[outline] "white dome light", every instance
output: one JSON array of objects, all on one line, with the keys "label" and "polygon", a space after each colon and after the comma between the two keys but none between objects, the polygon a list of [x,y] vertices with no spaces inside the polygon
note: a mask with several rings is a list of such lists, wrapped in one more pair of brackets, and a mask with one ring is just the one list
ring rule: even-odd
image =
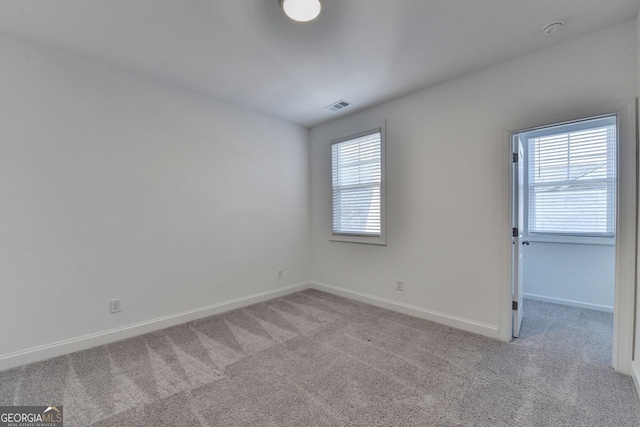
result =
[{"label": "white dome light", "polygon": [[295,21],[302,22],[307,22],[313,20],[320,14],[322,6],[320,0],[281,0],[281,5],[284,12],[288,17]]}]

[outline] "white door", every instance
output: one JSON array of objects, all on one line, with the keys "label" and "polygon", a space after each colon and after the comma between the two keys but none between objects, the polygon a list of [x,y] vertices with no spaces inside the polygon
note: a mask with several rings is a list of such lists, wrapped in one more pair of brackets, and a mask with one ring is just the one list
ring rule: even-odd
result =
[{"label": "white door", "polygon": [[512,210],[513,235],[512,250],[512,314],[513,321],[512,336],[518,338],[523,317],[523,246],[526,242],[523,241],[524,218],[524,151],[522,142],[519,136],[515,135],[513,139],[513,159],[512,188],[513,194],[512,201],[513,205]]}]

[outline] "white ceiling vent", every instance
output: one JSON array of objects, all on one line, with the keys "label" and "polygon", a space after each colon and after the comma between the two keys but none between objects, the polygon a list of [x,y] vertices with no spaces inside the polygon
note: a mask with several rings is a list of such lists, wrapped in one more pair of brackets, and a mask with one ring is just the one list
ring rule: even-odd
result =
[{"label": "white ceiling vent", "polygon": [[343,109],[352,105],[352,104],[347,101],[343,100],[340,100],[324,108],[333,112],[336,111]]}]

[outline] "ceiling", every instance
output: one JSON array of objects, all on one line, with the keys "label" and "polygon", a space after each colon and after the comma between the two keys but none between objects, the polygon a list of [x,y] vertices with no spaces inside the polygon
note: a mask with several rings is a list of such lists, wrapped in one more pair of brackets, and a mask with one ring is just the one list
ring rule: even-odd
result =
[{"label": "ceiling", "polygon": [[[50,0],[0,0],[0,32],[23,37],[208,95],[305,126],[311,127],[413,91],[637,16],[640,0],[325,0],[321,17],[309,23],[297,23],[285,18],[277,0]],[[563,31],[547,36],[541,33],[543,26],[557,20],[564,21]],[[354,105],[338,112],[329,112],[325,107],[340,99],[350,101]]]}]

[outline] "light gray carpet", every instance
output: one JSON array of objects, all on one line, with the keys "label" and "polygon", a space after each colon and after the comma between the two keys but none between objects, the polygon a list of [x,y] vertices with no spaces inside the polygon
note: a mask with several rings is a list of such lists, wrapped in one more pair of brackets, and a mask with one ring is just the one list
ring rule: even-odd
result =
[{"label": "light gray carpet", "polygon": [[219,426],[428,425],[529,426],[560,425],[601,426],[640,426],[640,403],[631,379],[609,369],[612,315],[527,300],[522,337],[513,343],[504,343],[313,290],[307,291],[112,344],[0,373],[0,404],[64,404],[65,426]]}]

